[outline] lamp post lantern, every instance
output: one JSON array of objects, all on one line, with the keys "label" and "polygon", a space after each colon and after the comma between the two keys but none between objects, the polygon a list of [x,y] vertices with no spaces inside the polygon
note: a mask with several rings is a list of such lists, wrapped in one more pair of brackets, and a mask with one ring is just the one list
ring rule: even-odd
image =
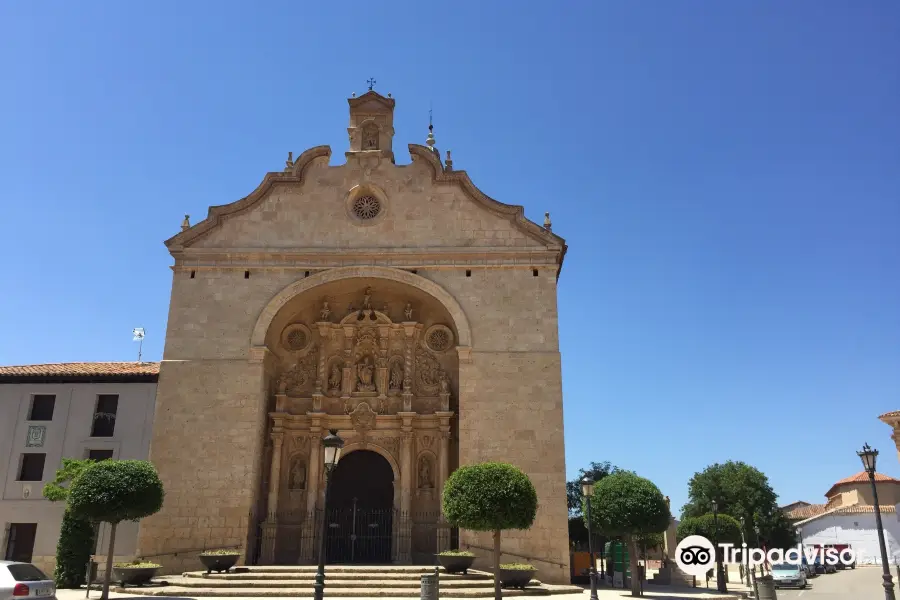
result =
[{"label": "lamp post lantern", "polygon": [[593,542],[591,516],[591,501],[594,491],[594,481],[591,477],[587,476],[581,482],[582,492],[585,500],[588,535],[588,541],[590,560],[590,570],[589,574],[591,591],[590,600],[598,600],[597,589],[597,576],[595,560],[593,548]]},{"label": "lamp post lantern", "polygon": [[718,504],[716,500],[712,500],[712,504],[714,519],[714,537],[713,544],[715,549],[716,567],[716,576],[717,590],[720,592],[726,592],[727,590],[725,582],[724,571],[720,552],[718,536]]},{"label": "lamp post lantern", "polygon": [[871,448],[866,443],[861,450],[857,452],[862,462],[871,484],[876,521],[876,525],[880,547],[882,570],[883,568],[883,584],[886,600],[895,600],[895,596],[894,587],[888,561],[882,521],[875,479],[876,467],[876,460],[878,455],[878,451]]},{"label": "lamp post lantern", "polygon": [[327,528],[327,506],[331,476],[340,458],[341,451],[345,441],[337,435],[337,430],[332,429],[322,441],[324,448],[325,490],[320,530],[318,566],[314,587],[314,600],[322,600],[325,584],[325,575],[324,571]]}]

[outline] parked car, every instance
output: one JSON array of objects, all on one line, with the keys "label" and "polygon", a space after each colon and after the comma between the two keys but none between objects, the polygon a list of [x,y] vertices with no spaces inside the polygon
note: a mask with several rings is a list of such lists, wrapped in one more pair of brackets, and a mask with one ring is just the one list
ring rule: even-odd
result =
[{"label": "parked car", "polygon": [[23,600],[39,598],[43,600],[56,600],[56,586],[54,581],[31,563],[7,561],[0,561],[0,600]]},{"label": "parked car", "polygon": [[772,572],[775,587],[797,587],[803,589],[807,587],[807,578],[805,568],[800,564],[778,563],[773,565]]}]

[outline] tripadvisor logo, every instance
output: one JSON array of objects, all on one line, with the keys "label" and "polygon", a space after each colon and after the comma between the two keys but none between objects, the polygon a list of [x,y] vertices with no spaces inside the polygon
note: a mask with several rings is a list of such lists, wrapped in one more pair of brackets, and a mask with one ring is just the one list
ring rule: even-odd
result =
[{"label": "tripadvisor logo", "polygon": [[[759,548],[748,548],[745,543],[738,547],[730,543],[720,543],[719,546],[725,563],[739,564],[748,562],[751,568],[765,563],[774,564],[784,563],[794,565],[817,563],[831,565],[843,564],[848,566],[856,563],[856,555],[853,549],[848,547],[841,550],[834,548],[802,547],[798,545],[787,550],[777,549],[764,550]],[[683,539],[676,548],[675,561],[679,568],[689,575],[703,577],[715,564],[715,547],[705,536],[692,535]]]}]

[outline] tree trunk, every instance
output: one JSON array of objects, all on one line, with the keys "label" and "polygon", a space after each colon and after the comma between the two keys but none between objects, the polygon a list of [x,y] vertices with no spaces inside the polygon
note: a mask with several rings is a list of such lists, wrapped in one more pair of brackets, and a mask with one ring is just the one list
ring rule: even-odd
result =
[{"label": "tree trunk", "polygon": [[108,600],[109,596],[109,588],[112,574],[115,538],[116,533],[117,523],[111,523],[107,560],[102,591],[101,600]]},{"label": "tree trunk", "polygon": [[629,555],[629,568],[631,572],[631,586],[632,596],[641,597],[641,582],[640,578],[637,548],[637,544],[633,536],[629,535],[625,537]]},{"label": "tree trunk", "polygon": [[493,559],[494,575],[494,592],[495,600],[501,600],[502,596],[502,593],[500,585],[500,572],[501,537],[501,531],[496,529],[493,533],[494,547]]}]

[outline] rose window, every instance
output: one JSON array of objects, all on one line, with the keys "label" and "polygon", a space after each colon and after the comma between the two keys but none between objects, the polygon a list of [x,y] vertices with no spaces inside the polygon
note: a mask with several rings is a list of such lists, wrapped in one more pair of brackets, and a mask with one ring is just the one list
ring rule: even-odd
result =
[{"label": "rose window", "polygon": [[427,331],[425,338],[426,344],[430,350],[437,352],[442,352],[450,349],[453,344],[453,335],[451,330],[445,326],[441,325],[434,325]]},{"label": "rose window", "polygon": [[367,220],[376,217],[381,211],[381,205],[378,199],[370,195],[365,195],[354,200],[352,207],[353,214],[358,218],[362,220]]}]

